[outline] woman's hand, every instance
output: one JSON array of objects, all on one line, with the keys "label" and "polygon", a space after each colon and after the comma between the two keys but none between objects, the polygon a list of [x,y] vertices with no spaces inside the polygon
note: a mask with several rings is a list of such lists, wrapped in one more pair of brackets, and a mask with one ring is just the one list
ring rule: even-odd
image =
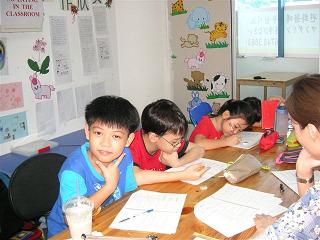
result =
[{"label": "woman's hand", "polygon": [[314,168],[320,167],[320,160],[314,158],[306,149],[302,149],[297,160],[296,165],[297,174],[299,174],[299,172],[302,176],[298,175],[300,177],[310,177],[308,176],[303,176],[304,175],[310,175],[313,171]]},{"label": "woman's hand", "polygon": [[257,231],[263,231],[269,226],[273,224],[277,219],[277,217],[273,217],[268,215],[262,214],[257,214],[254,219]]}]

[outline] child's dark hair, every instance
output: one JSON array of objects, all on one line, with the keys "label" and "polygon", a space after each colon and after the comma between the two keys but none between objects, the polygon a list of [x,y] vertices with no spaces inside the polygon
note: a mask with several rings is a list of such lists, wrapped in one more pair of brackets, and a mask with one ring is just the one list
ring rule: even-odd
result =
[{"label": "child's dark hair", "polygon": [[261,113],[261,100],[255,97],[248,97],[243,99],[243,101],[244,101],[249,104],[249,105],[252,109],[252,113],[253,119],[254,122],[258,122],[261,121],[262,116]]},{"label": "child's dark hair", "polygon": [[110,126],[116,126],[119,128],[123,128],[128,130],[129,134],[135,131],[139,125],[140,121],[138,112],[136,108],[127,100],[123,98],[115,96],[102,96],[95,99],[88,104],[85,109],[85,118],[87,123],[89,127],[96,122]]},{"label": "child's dark hair", "polygon": [[142,114],[141,120],[142,128],[145,133],[152,132],[162,137],[166,132],[170,132],[174,134],[181,134],[183,137],[187,131],[188,125],[186,118],[176,104],[169,100],[165,99],[161,99],[146,106]]},{"label": "child's dark hair", "polygon": [[224,112],[228,110],[230,113],[230,119],[240,118],[244,119],[247,123],[248,125],[252,125],[255,121],[255,118],[254,120],[252,109],[248,103],[242,100],[231,100],[233,99],[226,101],[221,107],[218,112],[217,115],[222,115],[223,113]]}]

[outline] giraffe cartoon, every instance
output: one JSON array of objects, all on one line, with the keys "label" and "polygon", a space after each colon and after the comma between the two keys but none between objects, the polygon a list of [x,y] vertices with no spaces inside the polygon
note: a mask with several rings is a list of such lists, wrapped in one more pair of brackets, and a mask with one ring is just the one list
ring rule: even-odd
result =
[{"label": "giraffe cartoon", "polygon": [[183,0],[177,0],[176,2],[172,4],[172,13],[177,13],[182,12],[184,11],[183,4]]}]

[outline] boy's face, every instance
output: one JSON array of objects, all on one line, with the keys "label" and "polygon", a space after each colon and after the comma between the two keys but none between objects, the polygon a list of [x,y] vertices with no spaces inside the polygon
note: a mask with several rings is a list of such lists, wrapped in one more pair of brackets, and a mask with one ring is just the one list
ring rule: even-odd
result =
[{"label": "boy's face", "polygon": [[128,131],[122,128],[119,128],[115,126],[110,126],[96,122],[89,127],[86,123],[85,130],[86,137],[89,142],[89,146],[88,155],[91,161],[95,164],[95,161],[99,161],[103,163],[109,163],[116,159],[120,156],[124,149],[124,147],[129,146],[132,141],[135,135],[132,133],[129,135]]},{"label": "boy's face", "polygon": [[172,153],[177,151],[181,145],[181,143],[183,140],[183,136],[179,135],[181,134],[166,133],[162,136],[158,136],[157,144],[159,149],[164,152],[167,153]]}]

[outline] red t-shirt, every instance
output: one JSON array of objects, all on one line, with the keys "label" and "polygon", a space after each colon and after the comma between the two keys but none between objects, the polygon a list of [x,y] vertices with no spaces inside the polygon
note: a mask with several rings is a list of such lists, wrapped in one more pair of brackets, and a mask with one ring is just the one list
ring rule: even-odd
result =
[{"label": "red t-shirt", "polygon": [[[139,169],[148,170],[165,171],[167,168],[167,166],[160,162],[159,158],[160,156],[161,151],[157,150],[153,155],[149,154],[145,146],[142,136],[143,130],[137,130],[135,133],[135,137],[133,141],[130,146],[130,149],[133,157],[134,165],[135,165],[141,168]],[[184,153],[185,150],[188,145],[188,142],[182,141],[180,146],[177,152],[180,153]]]},{"label": "red t-shirt", "polygon": [[195,136],[199,134],[203,135],[208,139],[219,139],[222,137],[223,133],[222,131],[220,132],[217,131],[209,116],[203,116],[200,121],[193,131],[189,139],[190,142],[194,142],[195,138]]}]

